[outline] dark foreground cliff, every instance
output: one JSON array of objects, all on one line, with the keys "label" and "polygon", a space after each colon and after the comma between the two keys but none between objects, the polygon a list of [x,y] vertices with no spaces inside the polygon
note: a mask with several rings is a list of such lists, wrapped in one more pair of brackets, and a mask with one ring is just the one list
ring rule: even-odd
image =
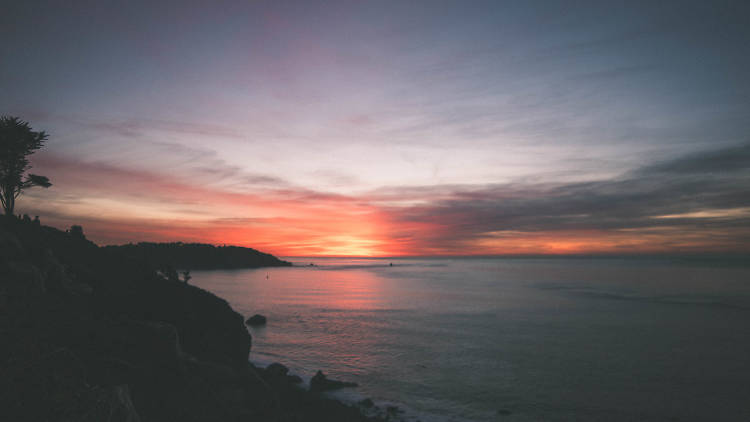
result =
[{"label": "dark foreground cliff", "polygon": [[256,368],[247,361],[252,341],[239,315],[225,301],[207,292],[179,281],[165,279],[155,272],[151,262],[98,247],[81,236],[28,222],[0,217],[0,407],[3,421],[24,421],[368,421],[357,409],[303,390],[293,384],[293,378],[275,371]]}]

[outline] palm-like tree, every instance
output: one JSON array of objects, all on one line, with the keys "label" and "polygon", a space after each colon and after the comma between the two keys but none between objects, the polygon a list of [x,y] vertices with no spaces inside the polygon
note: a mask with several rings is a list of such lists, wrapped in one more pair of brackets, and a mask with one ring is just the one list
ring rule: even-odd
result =
[{"label": "palm-like tree", "polygon": [[34,174],[26,174],[31,167],[27,157],[43,146],[48,136],[44,131],[37,132],[32,130],[28,123],[16,117],[2,116],[0,120],[0,199],[5,215],[13,215],[16,199],[25,189],[35,186],[50,187],[51,183],[47,177]]}]

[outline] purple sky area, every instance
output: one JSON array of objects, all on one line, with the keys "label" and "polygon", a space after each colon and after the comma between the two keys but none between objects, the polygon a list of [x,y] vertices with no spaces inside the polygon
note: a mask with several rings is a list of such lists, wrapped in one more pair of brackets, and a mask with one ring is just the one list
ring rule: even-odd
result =
[{"label": "purple sky area", "polygon": [[251,245],[281,254],[376,255],[531,253],[749,252],[750,234],[750,10],[746,2],[528,1],[419,1],[53,2],[23,1],[4,5],[0,18],[0,114],[16,115],[51,134],[46,148],[34,156],[35,172],[49,176],[55,186],[27,193],[17,207],[59,227],[81,223],[95,242],[110,243],[145,240],[178,240]]}]

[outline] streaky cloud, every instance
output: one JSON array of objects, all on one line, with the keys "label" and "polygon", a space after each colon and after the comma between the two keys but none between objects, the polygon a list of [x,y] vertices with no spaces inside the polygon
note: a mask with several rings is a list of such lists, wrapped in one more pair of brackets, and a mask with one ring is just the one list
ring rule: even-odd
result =
[{"label": "streaky cloud", "polygon": [[[661,229],[693,234],[705,241],[721,239],[727,249],[739,248],[748,249],[746,241],[750,239],[750,144],[743,144],[719,150],[676,158],[630,172],[612,180],[562,184],[499,184],[480,187],[440,186],[397,188],[390,192],[385,189],[375,192],[375,197],[390,200],[402,193],[421,199],[421,205],[386,206],[386,213],[399,223],[428,222],[443,229],[433,231],[421,244],[464,245],[467,241],[495,236],[499,233],[595,232],[599,236],[616,233]],[[662,216],[675,216],[667,219]]]},{"label": "streaky cloud", "polygon": [[[226,167],[200,173],[202,183],[191,183],[173,175],[123,168],[105,163],[92,163],[51,155],[41,155],[36,163],[55,176],[70,192],[64,195],[54,192],[30,195],[26,210],[46,214],[52,221],[64,226],[79,221],[92,225],[92,236],[106,242],[173,239],[254,245],[280,254],[443,255],[508,253],[657,252],[709,250],[714,251],[747,251],[750,244],[750,144],[745,143],[649,164],[610,179],[567,183],[540,183],[524,181],[481,185],[461,184],[385,187],[354,195],[318,191]],[[247,178],[259,178],[262,184],[246,185]]]}]

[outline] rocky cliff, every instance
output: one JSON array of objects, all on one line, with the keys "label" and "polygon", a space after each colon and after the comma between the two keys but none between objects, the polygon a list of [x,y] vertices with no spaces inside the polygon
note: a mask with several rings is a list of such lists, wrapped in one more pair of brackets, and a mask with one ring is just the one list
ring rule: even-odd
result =
[{"label": "rocky cliff", "polygon": [[4,421],[242,421],[367,420],[356,409],[297,388],[289,376],[279,377],[275,372],[256,368],[247,361],[252,341],[241,317],[223,299],[185,283],[164,278],[154,271],[152,262],[101,248],[81,236],[13,218],[0,218],[0,398]]}]

